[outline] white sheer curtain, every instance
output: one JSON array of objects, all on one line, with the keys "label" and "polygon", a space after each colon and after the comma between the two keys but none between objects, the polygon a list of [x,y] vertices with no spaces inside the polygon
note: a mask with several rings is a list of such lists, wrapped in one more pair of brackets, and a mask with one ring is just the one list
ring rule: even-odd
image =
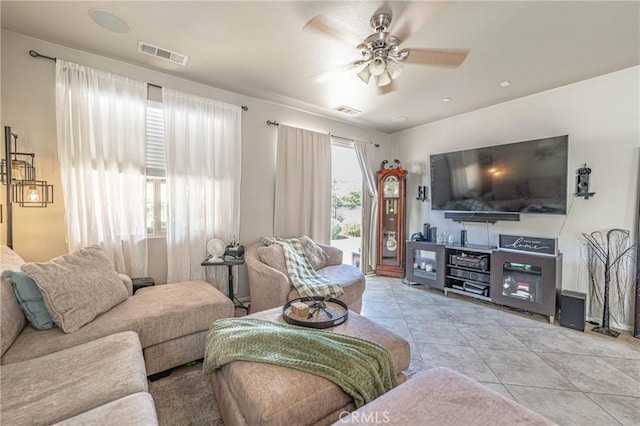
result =
[{"label": "white sheer curtain", "polygon": [[378,211],[377,204],[377,181],[376,172],[372,161],[375,156],[374,151],[375,147],[370,143],[358,141],[354,141],[354,146],[356,154],[362,173],[365,187],[367,191],[368,199],[365,198],[363,204],[364,213],[366,216],[363,225],[363,252],[361,269],[366,273],[375,269],[376,263],[377,220]]},{"label": "white sheer curtain", "polygon": [[[241,107],[164,88],[162,92],[164,109],[167,173],[168,208],[169,220],[167,232],[168,282],[174,282],[205,278],[205,269],[200,264],[206,256],[206,243],[214,237],[227,242],[239,237],[241,166],[242,144],[241,131],[242,116]],[[226,293],[226,268],[208,268],[215,277],[216,285]]]},{"label": "white sheer curtain", "polygon": [[330,237],[331,193],[331,143],[329,135],[287,126],[280,124],[278,128],[277,145],[276,178],[274,222],[274,235],[282,237],[295,237],[306,235],[321,243],[329,243]]},{"label": "white sheer curtain", "polygon": [[145,199],[145,133],[146,83],[131,80],[127,78],[58,59],[56,63],[56,110],[58,155],[60,164],[68,244],[71,251],[93,244],[100,244],[114,263],[117,271],[135,276],[145,276],[147,272]]}]

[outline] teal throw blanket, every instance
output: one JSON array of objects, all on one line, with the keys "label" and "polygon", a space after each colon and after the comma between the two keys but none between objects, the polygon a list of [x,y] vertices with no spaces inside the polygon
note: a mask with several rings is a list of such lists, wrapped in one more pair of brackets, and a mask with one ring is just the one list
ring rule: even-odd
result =
[{"label": "teal throw blanket", "polygon": [[396,386],[396,375],[391,354],[387,349],[373,342],[351,336],[320,330],[310,329],[258,319],[244,318],[229,318],[217,320],[210,328],[205,347],[204,372],[210,374],[225,364],[235,361],[251,361],[268,363],[293,368],[320,376],[333,382],[354,399],[356,406],[359,407],[383,394]]}]

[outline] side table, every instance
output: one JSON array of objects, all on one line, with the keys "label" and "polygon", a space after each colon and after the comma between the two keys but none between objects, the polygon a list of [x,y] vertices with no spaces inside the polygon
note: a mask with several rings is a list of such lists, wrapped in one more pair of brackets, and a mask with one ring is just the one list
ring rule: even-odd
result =
[{"label": "side table", "polygon": [[132,282],[133,290],[133,294],[135,294],[137,290],[147,287],[156,285],[155,284],[155,280],[151,277],[140,277],[136,278],[131,278]]},{"label": "side table", "polygon": [[217,258],[209,257],[202,261],[201,266],[207,267],[214,266],[228,266],[228,296],[234,304],[236,308],[244,309],[248,315],[249,312],[249,308],[236,298],[234,293],[233,278],[233,266],[241,265],[245,263],[244,257],[235,258],[233,257]]}]

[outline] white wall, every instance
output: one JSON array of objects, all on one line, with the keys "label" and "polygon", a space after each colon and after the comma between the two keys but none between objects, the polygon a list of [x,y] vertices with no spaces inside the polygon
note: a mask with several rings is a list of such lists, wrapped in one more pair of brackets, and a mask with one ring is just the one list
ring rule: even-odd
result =
[{"label": "white wall", "polygon": [[[640,66],[606,75],[393,134],[391,138],[392,156],[399,158],[410,172],[407,185],[409,197],[407,207],[408,233],[422,231],[422,223],[429,222],[440,231],[453,232],[457,242],[462,225],[443,218],[443,212],[430,211],[430,204],[414,200],[418,185],[430,186],[429,169],[430,154],[569,134],[569,167],[568,194],[575,193],[575,172],[584,162],[592,169],[590,190],[596,192],[596,196],[587,200],[568,195],[568,216],[522,214],[520,222],[499,222],[495,225],[465,224],[470,243],[496,245],[498,233],[554,237],[559,238],[559,247],[563,254],[563,288],[588,293],[588,277],[581,255],[580,234],[620,227],[633,232],[635,242],[636,219],[638,214],[638,177],[640,137]],[[629,328],[633,323],[633,305],[634,283],[630,279],[625,324]],[[629,278],[635,277],[632,270]]]},{"label": "white wall", "polygon": [[[383,133],[361,128],[258,99],[240,95],[156,71],[9,32],[2,31],[1,81],[2,85],[2,126],[9,125],[24,143],[23,149],[36,152],[38,175],[54,184],[56,202],[45,209],[14,208],[14,249],[28,261],[43,261],[67,252],[66,236],[57,151],[55,117],[55,64],[50,60],[30,58],[28,51],[32,49],[42,54],[75,62],[151,83],[238,105],[247,105],[249,110],[243,113],[243,146],[240,242],[247,245],[273,233],[276,127],[267,125],[265,120],[274,120],[289,125],[381,144],[378,162],[387,157],[389,136]],[[165,246],[153,240],[150,245],[150,274],[160,282],[166,278]],[[239,297],[249,296],[244,267],[239,275]],[[3,225],[3,242],[5,229]]]}]

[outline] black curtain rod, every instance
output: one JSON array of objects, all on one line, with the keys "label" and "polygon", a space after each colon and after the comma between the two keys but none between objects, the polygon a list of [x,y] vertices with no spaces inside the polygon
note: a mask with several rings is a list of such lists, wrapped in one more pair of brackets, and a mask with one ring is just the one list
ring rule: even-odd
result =
[{"label": "black curtain rod", "polygon": [[53,57],[46,56],[39,53],[34,50],[30,50],[29,53],[29,55],[35,58],[43,58],[51,60],[55,62],[56,60],[57,62],[57,58]]},{"label": "black curtain rod", "polygon": [[369,143],[373,145],[377,148],[381,147],[380,146],[379,144],[376,144],[372,142],[366,141],[361,141],[353,139],[340,136],[329,133],[329,135],[333,138],[339,139],[347,141],[360,142]]},{"label": "black curtain rod", "polygon": [[[337,139],[341,139],[347,141],[355,141],[369,143],[373,145],[377,148],[381,147],[380,146],[379,144],[375,144],[375,143],[367,141],[360,141],[353,139],[340,136],[329,133],[328,133],[330,137],[336,138]],[[266,121],[267,125],[274,125],[278,127],[279,123],[275,121],[268,120]]]},{"label": "black curtain rod", "polygon": [[[34,50],[29,50],[29,55],[35,58],[43,58],[51,60],[55,62],[57,61],[57,58],[44,55],[41,54]],[[150,83],[147,83],[147,85],[161,89],[163,87],[158,85]],[[242,104],[241,108],[243,111],[247,111],[249,106],[243,105]]]}]

